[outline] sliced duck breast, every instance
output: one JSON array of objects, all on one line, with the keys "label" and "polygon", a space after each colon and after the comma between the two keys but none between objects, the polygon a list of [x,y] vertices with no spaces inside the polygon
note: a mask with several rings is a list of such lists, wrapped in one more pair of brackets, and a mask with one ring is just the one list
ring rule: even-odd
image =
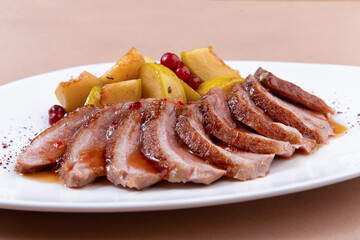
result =
[{"label": "sliced duck breast", "polygon": [[109,105],[98,110],[86,125],[82,126],[73,138],[63,157],[63,161],[59,171],[59,181],[69,187],[82,187],[94,181],[97,177],[105,175],[105,160],[104,153],[107,142],[106,133],[109,126],[112,122],[117,120],[121,113],[122,103]]},{"label": "sliced duck breast", "polygon": [[267,137],[275,139],[282,141],[287,141],[293,144],[301,144],[302,140],[302,136],[300,132],[296,129],[292,127],[287,126],[281,123],[275,122],[269,117],[259,108],[254,104],[250,98],[249,94],[244,90],[240,83],[233,88],[231,93],[229,93],[227,97],[228,101],[228,105],[232,114],[237,120],[250,127],[259,133]]},{"label": "sliced duck breast", "polygon": [[325,114],[335,114],[334,110],[330,107],[320,98],[304,90],[298,86],[292,83],[285,80],[279,78],[272,73],[265,70],[261,68],[259,68],[254,75],[258,80],[278,96],[282,97],[300,104],[309,108],[315,111]]},{"label": "sliced duck breast", "polygon": [[178,111],[178,116],[176,126],[176,131],[181,139],[186,143],[190,150],[208,162],[225,170],[226,170],[226,176],[232,177],[241,180],[247,180],[265,176],[269,171],[270,165],[274,157],[274,154],[261,154],[239,151],[233,147],[230,149],[216,144],[210,139],[210,135],[206,131],[203,125],[203,116],[196,104],[189,104],[181,107]]},{"label": "sliced duck breast", "polygon": [[52,125],[32,140],[30,144],[19,154],[16,165],[16,169],[22,173],[25,173],[40,170],[55,163],[63,154],[76,131],[87,121],[96,107],[89,105],[88,106],[84,106],[77,109],[68,114],[56,123]]},{"label": "sliced duck breast", "polygon": [[244,87],[249,94],[254,103],[264,111],[269,116],[274,120],[297,129],[306,137],[313,139],[319,144],[327,143],[330,136],[334,134],[332,126],[324,115],[308,110],[285,101],[273,95],[266,89],[251,75],[249,75],[244,82]]},{"label": "sliced duck breast", "polygon": [[202,97],[199,104],[203,117],[205,129],[214,136],[224,142],[245,151],[268,154],[275,154],[289,157],[294,153],[295,149],[289,142],[276,140],[262,136],[256,133],[251,132],[244,127],[233,118],[227,105],[225,94],[218,88],[213,88],[207,92],[207,94]]},{"label": "sliced duck breast", "polygon": [[316,141],[312,139],[305,137],[303,137],[302,140],[302,142],[299,148],[301,150],[305,153],[308,154],[312,153],[316,148]]},{"label": "sliced duck breast", "polygon": [[208,164],[205,161],[189,152],[186,146],[177,135],[175,131],[176,115],[177,104],[173,100],[167,99],[154,102],[151,106],[146,108],[144,116],[144,122],[142,126],[141,145],[142,152],[150,161],[153,166],[170,182],[189,182],[209,184],[215,181],[226,173],[222,170]]},{"label": "sliced duck breast", "polygon": [[245,90],[241,84],[237,84],[233,89],[231,93],[229,93],[227,97],[230,110],[235,119],[250,127],[259,133],[267,137],[282,141],[286,141],[290,142],[293,146],[300,149],[308,154],[312,152],[316,148],[316,143],[314,140],[303,137],[301,133],[297,129],[283,124],[278,122],[274,122],[270,117],[266,115],[264,111],[263,111],[254,104],[249,95]]},{"label": "sliced duck breast", "polygon": [[122,108],[128,108],[122,112],[119,123],[118,123],[109,140],[106,148],[107,176],[108,180],[112,182],[113,184],[131,188],[142,189],[152,185],[158,182],[162,179],[160,175],[148,161],[148,160],[141,152],[140,137],[141,133],[142,115],[143,107],[141,102],[128,104]]}]

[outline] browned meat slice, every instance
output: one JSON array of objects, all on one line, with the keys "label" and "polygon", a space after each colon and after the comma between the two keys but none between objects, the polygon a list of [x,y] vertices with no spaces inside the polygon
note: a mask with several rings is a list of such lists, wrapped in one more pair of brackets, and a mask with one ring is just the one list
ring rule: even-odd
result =
[{"label": "browned meat slice", "polygon": [[97,177],[105,175],[105,162],[104,153],[107,142],[106,136],[106,132],[110,124],[118,118],[121,113],[122,104],[112,104],[104,107],[96,112],[86,125],[82,126],[73,138],[63,157],[63,162],[59,171],[59,181],[69,187],[82,187],[94,181]]},{"label": "browned meat slice", "polygon": [[312,152],[316,147],[316,143],[314,140],[303,137],[299,131],[295,128],[288,126],[278,122],[275,122],[260,109],[254,103],[251,99],[248,93],[244,89],[242,84],[237,84],[233,89],[231,93],[229,93],[227,97],[228,101],[228,105],[233,116],[239,121],[250,127],[259,133],[267,137],[283,141],[287,141],[291,143],[295,147],[300,149],[308,154]]},{"label": "browned meat slice", "polygon": [[299,148],[299,149],[303,151],[304,153],[309,154],[315,150],[316,148],[316,142],[315,140],[304,137],[303,136],[302,142]]},{"label": "browned meat slice", "polygon": [[150,161],[155,168],[162,173],[169,182],[191,182],[209,184],[215,181],[225,174],[225,171],[216,168],[207,163],[200,158],[190,153],[187,148],[175,132],[176,114],[177,105],[169,100],[165,99],[156,102],[149,107],[146,108],[145,115],[145,121],[142,126],[142,152]]},{"label": "browned meat slice", "polygon": [[272,91],[276,94],[287,99],[295,102],[305,106],[315,111],[325,114],[335,114],[334,110],[327,105],[322,99],[314,95],[307,92],[298,86],[292,83],[279,78],[272,73],[265,70],[260,67],[256,72],[254,76],[262,83]]},{"label": "browned meat slice", "polygon": [[75,132],[86,122],[95,108],[94,106],[84,106],[73,111],[56,123],[45,130],[34,139],[18,157],[17,162],[16,169],[23,173],[39,170],[47,166],[54,164],[56,160],[62,156]]},{"label": "browned meat slice", "polygon": [[131,188],[142,189],[159,182],[162,179],[158,173],[141,152],[140,140],[142,117],[142,102],[137,103],[127,104],[122,108],[129,108],[124,110],[119,123],[114,131],[111,135],[106,148],[107,177],[113,184]]},{"label": "browned meat slice", "polygon": [[289,103],[273,95],[268,91],[251,75],[249,75],[244,82],[244,86],[255,104],[259,107],[269,116],[274,120],[297,129],[306,137],[316,140],[316,142],[320,144],[327,143],[330,136],[334,134],[332,127],[323,114],[319,114]]},{"label": "browned meat slice", "polygon": [[256,106],[250,98],[249,94],[244,90],[242,85],[238,84],[233,88],[231,93],[227,97],[228,101],[228,105],[232,114],[237,120],[250,127],[259,133],[265,136],[282,141],[287,141],[293,144],[302,144],[302,136],[300,132],[296,129],[274,121],[264,113],[261,109]]},{"label": "browned meat slice", "polygon": [[261,154],[239,151],[233,148],[227,150],[221,146],[217,145],[212,142],[208,133],[206,132],[202,123],[202,115],[196,104],[189,105],[186,105],[179,109],[177,122],[176,126],[176,130],[181,139],[186,143],[190,150],[210,163],[223,169],[226,170],[226,175],[240,180],[247,180],[265,176],[269,171],[270,165],[274,157],[274,154]]},{"label": "browned meat slice", "polygon": [[298,148],[308,154],[312,152],[316,148],[316,143],[314,140],[303,137],[299,131],[295,128],[288,126],[278,122],[275,122],[253,103],[248,93],[244,90],[242,85],[238,83],[238,85],[234,87],[232,91],[228,96],[228,105],[230,109],[233,116],[239,121],[250,127],[259,133],[267,137],[283,141],[287,141],[291,143],[296,148]]},{"label": "browned meat slice", "polygon": [[289,157],[294,153],[295,149],[289,142],[276,140],[265,137],[255,133],[253,133],[243,127],[232,117],[226,102],[225,94],[218,88],[213,88],[207,92],[207,94],[203,96],[200,102],[200,109],[203,115],[204,125],[205,129],[214,136],[224,142],[243,150],[257,153],[272,154],[276,154]]}]

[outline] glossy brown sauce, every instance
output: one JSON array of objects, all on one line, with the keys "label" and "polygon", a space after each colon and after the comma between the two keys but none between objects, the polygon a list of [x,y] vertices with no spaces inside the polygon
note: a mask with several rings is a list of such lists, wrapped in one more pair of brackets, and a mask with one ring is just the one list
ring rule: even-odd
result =
[{"label": "glossy brown sauce", "polygon": [[[347,132],[348,128],[334,121],[334,119],[330,118],[328,118],[328,120],[332,127],[335,135],[331,137],[338,137],[342,135]],[[312,153],[309,154],[302,151],[297,150],[292,156],[288,157],[276,156],[276,159],[283,160],[289,160],[294,158],[295,156],[300,155],[311,155]],[[324,146],[326,146],[326,144],[316,144],[316,148],[314,151],[314,152],[318,150]]]},{"label": "glossy brown sauce", "polygon": [[59,177],[57,173],[48,170],[48,171],[35,172],[31,173],[21,174],[23,177],[31,180],[46,183],[59,183]]},{"label": "glossy brown sauce", "polygon": [[330,118],[328,120],[331,125],[333,128],[333,130],[336,136],[339,136],[345,133],[345,131],[346,133],[348,129],[347,127],[335,122],[334,119]]},{"label": "glossy brown sauce", "polygon": [[93,169],[101,169],[105,167],[104,155],[104,151],[101,149],[93,149],[91,150],[87,150],[79,154],[79,160],[80,164],[82,162],[90,168]]},{"label": "glossy brown sauce", "polygon": [[144,169],[148,171],[156,173],[155,169],[152,166],[148,161],[146,157],[144,156],[140,150],[141,149],[137,149],[131,153],[128,157],[127,166],[130,168],[140,169]]}]

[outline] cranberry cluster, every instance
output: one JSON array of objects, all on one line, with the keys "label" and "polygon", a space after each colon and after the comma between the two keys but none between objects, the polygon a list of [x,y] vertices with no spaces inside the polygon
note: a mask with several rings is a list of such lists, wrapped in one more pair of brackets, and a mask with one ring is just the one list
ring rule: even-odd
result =
[{"label": "cranberry cluster", "polygon": [[190,70],[182,63],[180,59],[176,54],[172,53],[166,53],[162,55],[160,62],[163,65],[174,71],[177,76],[195,90],[199,88],[200,82],[199,78],[193,75],[191,75]]},{"label": "cranberry cluster", "polygon": [[48,114],[49,112],[49,124],[52,125],[59,121],[59,120],[63,118],[66,113],[65,109],[61,106],[59,105],[54,105],[49,109]]}]

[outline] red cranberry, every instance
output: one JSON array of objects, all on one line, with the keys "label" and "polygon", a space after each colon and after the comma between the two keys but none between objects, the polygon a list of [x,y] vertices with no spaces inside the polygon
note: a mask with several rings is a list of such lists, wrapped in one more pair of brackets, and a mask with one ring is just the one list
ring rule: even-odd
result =
[{"label": "red cranberry", "polygon": [[65,110],[62,106],[58,105],[53,105],[49,110],[48,112],[49,114],[53,113],[58,112],[62,113],[64,116],[66,112]]},{"label": "red cranberry", "polygon": [[136,110],[134,109],[138,109],[142,107],[142,103],[140,102],[134,102],[130,104],[129,107],[130,111],[132,109]]},{"label": "red cranberry", "polygon": [[49,114],[49,124],[52,125],[54,124],[64,117],[64,114],[60,112],[53,112]]},{"label": "red cranberry", "polygon": [[179,67],[181,63],[180,59],[176,54],[170,53],[166,53],[162,55],[160,62],[163,65],[169,68],[174,71],[175,69]]},{"label": "red cranberry", "polygon": [[53,146],[56,148],[60,149],[64,147],[66,145],[62,142],[61,141],[53,143]]},{"label": "red cranberry", "polygon": [[197,90],[199,88],[200,84],[201,83],[199,78],[195,76],[190,76],[192,77],[188,80],[187,84],[192,88],[195,90]]},{"label": "red cranberry", "polygon": [[184,65],[180,65],[175,71],[176,75],[185,82],[188,82],[189,78],[190,80],[191,75],[190,70]]}]

